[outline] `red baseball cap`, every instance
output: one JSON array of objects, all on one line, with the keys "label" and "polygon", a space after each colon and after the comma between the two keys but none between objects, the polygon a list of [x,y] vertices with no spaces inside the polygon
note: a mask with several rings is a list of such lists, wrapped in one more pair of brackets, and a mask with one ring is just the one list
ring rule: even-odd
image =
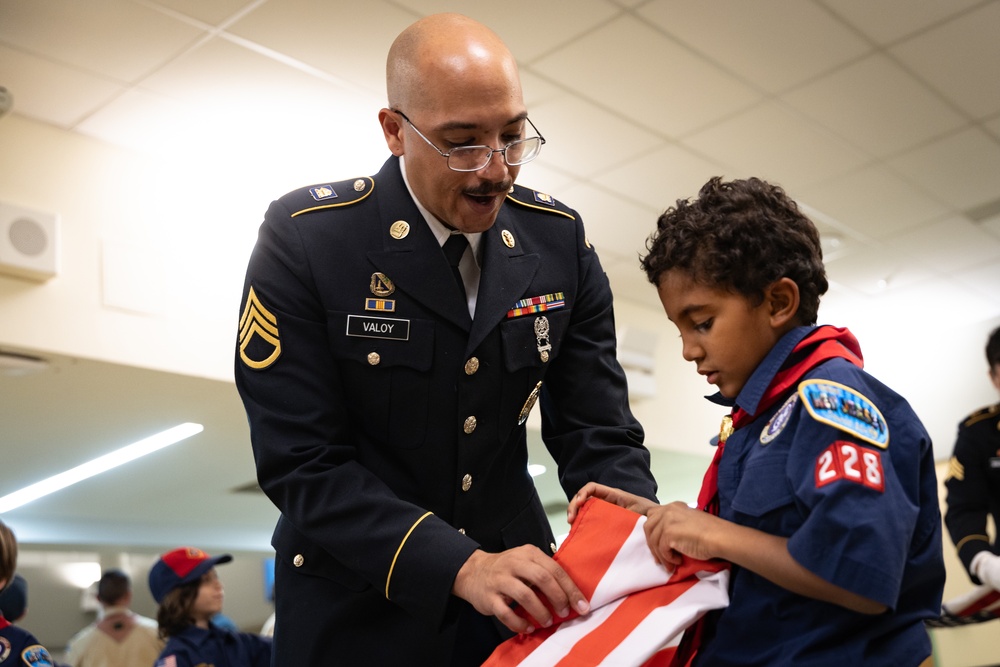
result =
[{"label": "red baseball cap", "polygon": [[159,604],[169,592],[181,585],[197,580],[216,565],[232,561],[232,555],[224,554],[213,557],[199,549],[191,547],[180,547],[162,555],[150,570],[149,577],[149,586],[155,601]]}]

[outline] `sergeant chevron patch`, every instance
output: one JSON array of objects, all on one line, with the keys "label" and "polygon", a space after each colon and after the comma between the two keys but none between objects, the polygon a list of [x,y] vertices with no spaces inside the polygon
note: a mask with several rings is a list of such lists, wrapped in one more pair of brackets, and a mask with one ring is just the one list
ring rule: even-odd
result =
[{"label": "sergeant chevron patch", "polygon": [[239,321],[239,354],[244,364],[250,368],[257,370],[265,369],[274,363],[280,355],[281,349],[277,318],[263,306],[252,287],[250,286],[244,310]]}]

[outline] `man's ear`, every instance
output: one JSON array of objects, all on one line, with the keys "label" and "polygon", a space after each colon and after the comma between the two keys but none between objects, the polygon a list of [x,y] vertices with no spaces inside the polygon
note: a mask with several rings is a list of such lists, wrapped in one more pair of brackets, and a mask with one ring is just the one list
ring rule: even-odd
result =
[{"label": "man's ear", "polygon": [[996,364],[990,369],[989,374],[992,383],[997,390],[1000,391],[1000,364]]},{"label": "man's ear", "polygon": [[784,327],[796,319],[799,307],[800,298],[798,285],[791,278],[783,277],[769,286],[765,291],[765,302],[769,305],[771,326],[776,329]]},{"label": "man's ear", "polygon": [[401,156],[404,152],[404,146],[402,137],[403,131],[402,125],[397,114],[388,108],[384,108],[379,111],[378,117],[388,146],[392,154],[396,156]]}]

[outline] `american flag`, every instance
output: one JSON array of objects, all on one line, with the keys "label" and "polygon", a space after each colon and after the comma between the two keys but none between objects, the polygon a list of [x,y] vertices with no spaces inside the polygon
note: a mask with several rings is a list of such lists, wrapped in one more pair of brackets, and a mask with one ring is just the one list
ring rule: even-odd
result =
[{"label": "american flag", "polygon": [[724,563],[687,560],[676,570],[657,564],[647,545],[643,528],[646,517],[592,497],[581,509],[568,536],[554,557],[590,601],[592,612],[582,617],[573,613],[564,620],[553,615],[555,625],[510,639],[500,645],[482,667],[649,667],[670,665],[686,629],[690,627],[709,610],[725,607],[728,603],[728,565]]}]

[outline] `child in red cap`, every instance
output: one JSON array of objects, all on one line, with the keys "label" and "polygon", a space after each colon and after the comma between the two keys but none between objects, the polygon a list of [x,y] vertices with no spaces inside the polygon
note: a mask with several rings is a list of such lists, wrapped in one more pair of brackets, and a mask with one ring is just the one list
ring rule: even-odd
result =
[{"label": "child in red cap", "polygon": [[160,635],[168,641],[156,663],[156,667],[192,667],[203,664],[224,664],[233,667],[270,667],[271,640],[252,633],[236,632],[215,626],[209,619],[222,611],[224,594],[222,584],[215,570],[215,565],[232,561],[232,555],[226,554],[213,557],[198,548],[180,547],[162,555],[149,572],[149,585],[154,598],[160,606],[157,617]]}]

